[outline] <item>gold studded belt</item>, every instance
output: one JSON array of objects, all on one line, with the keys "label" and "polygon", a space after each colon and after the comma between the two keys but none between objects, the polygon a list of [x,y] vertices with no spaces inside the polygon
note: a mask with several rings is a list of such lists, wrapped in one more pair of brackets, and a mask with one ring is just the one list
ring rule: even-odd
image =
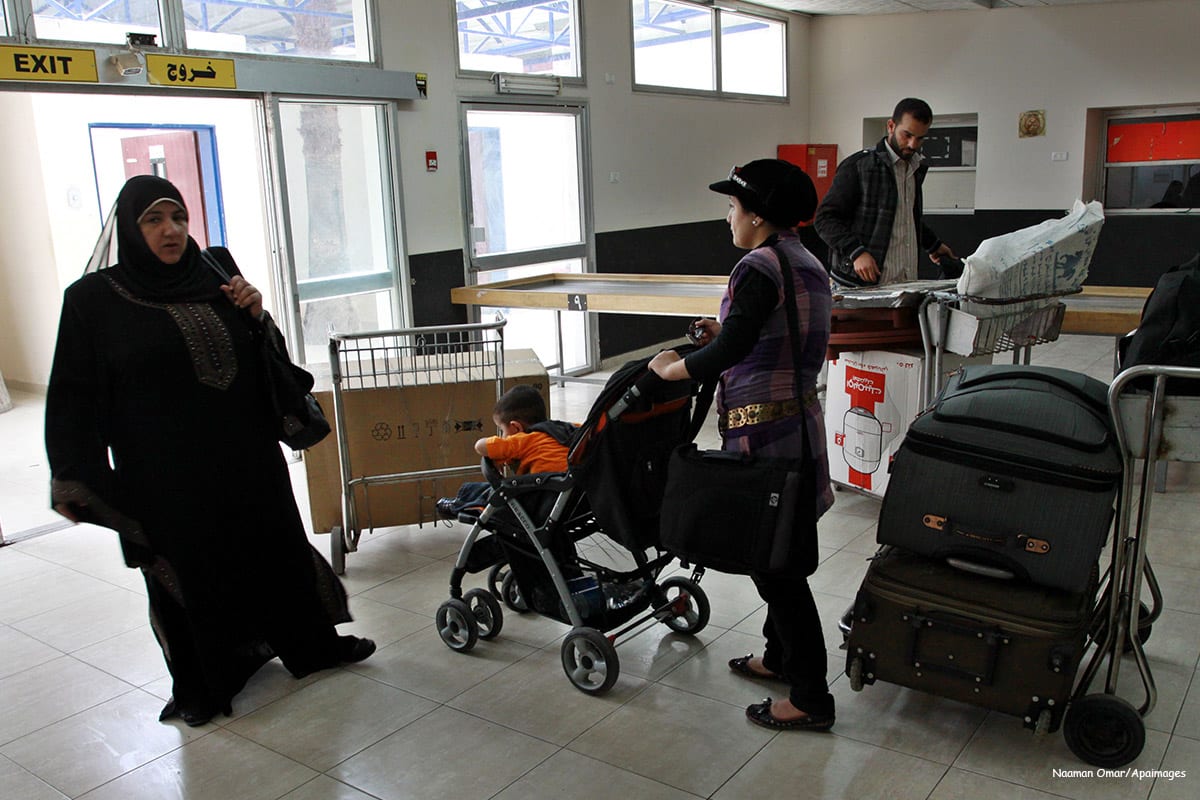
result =
[{"label": "gold studded belt", "polygon": [[800,399],[794,398],[783,401],[750,404],[729,409],[718,417],[718,429],[722,432],[732,429],[775,421],[800,414],[809,405],[816,399],[816,391],[806,392]]}]

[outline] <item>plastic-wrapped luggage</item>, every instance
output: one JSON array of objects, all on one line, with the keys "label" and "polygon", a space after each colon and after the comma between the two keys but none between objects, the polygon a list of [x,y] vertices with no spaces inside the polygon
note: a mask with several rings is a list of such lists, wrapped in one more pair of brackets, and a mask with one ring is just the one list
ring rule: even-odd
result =
[{"label": "plastic-wrapped luggage", "polygon": [[868,570],[853,607],[853,620],[847,643],[847,671],[852,689],[881,680],[1022,717],[1026,726],[1044,732],[1058,729],[1087,640],[1094,600],[1096,571],[1093,566],[1085,592],[1071,592],[971,574],[895,548],[883,548]]},{"label": "plastic-wrapped luggage", "polygon": [[914,420],[894,460],[878,526],[878,542],[983,572],[999,571],[1031,583],[1076,592],[1084,591],[1109,532],[1123,464],[1107,413],[1105,384],[1082,374],[1049,367],[988,365],[965,367],[951,378],[934,407]]}]

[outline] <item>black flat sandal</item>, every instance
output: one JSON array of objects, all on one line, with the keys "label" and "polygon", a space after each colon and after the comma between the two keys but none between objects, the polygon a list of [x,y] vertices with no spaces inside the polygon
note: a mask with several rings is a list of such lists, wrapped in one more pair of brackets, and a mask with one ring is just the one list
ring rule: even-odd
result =
[{"label": "black flat sandal", "polygon": [[780,720],[771,713],[772,698],[768,697],[763,702],[749,705],[746,710],[746,716],[751,722],[764,727],[776,730],[792,730],[829,731],[835,723],[835,715],[824,716],[810,715],[794,720]]},{"label": "black flat sandal", "polygon": [[750,660],[755,656],[751,653],[741,657],[731,659],[728,663],[729,668],[734,672],[745,677],[762,680],[783,681],[782,677],[774,673],[769,673],[765,674],[754,671],[749,665]]}]

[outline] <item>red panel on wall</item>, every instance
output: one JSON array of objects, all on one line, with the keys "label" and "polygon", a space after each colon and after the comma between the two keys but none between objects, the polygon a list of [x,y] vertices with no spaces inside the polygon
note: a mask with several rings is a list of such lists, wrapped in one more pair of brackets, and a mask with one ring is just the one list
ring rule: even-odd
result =
[{"label": "red panel on wall", "polygon": [[831,185],[837,164],[837,145],[829,144],[782,144],[777,146],[777,158],[800,166],[812,179],[817,192],[818,200],[822,200]]},{"label": "red panel on wall", "polygon": [[1107,162],[1136,162],[1170,160],[1200,160],[1200,119],[1121,123],[1110,122],[1108,127]]}]

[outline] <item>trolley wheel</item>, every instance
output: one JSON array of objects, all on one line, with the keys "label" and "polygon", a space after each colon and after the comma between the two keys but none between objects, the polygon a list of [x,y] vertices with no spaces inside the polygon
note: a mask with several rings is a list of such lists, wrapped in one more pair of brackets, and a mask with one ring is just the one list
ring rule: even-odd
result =
[{"label": "trolley wheel", "polygon": [[[1154,623],[1145,621],[1151,616],[1151,609],[1143,602],[1139,602],[1139,609],[1138,639],[1144,647],[1152,633]],[[1126,652],[1132,651],[1132,646],[1127,645]]]},{"label": "trolley wheel", "polygon": [[[1151,615],[1151,608],[1144,602],[1140,602],[1138,614],[1139,621],[1137,635],[1140,642],[1144,645],[1150,637],[1153,629],[1153,622],[1146,621]],[[1094,626],[1093,639],[1098,643],[1103,639],[1107,629],[1107,620],[1105,619]],[[1125,641],[1122,646],[1123,653],[1133,652],[1132,642]]]},{"label": "trolley wheel", "polygon": [[502,583],[504,579],[510,571],[507,562],[503,561],[494,565],[489,572],[487,581],[489,589],[496,599],[501,600],[504,596],[502,592]]},{"label": "trolley wheel", "polygon": [[464,600],[453,598],[446,601],[438,608],[435,619],[438,633],[444,643],[453,650],[464,652],[471,650],[479,639],[479,629],[476,618],[469,605]]},{"label": "trolley wheel", "polygon": [[696,582],[688,578],[680,576],[672,576],[662,582],[661,589],[671,607],[672,615],[661,621],[674,632],[687,635],[695,635],[706,627],[710,619],[710,604],[706,594]]},{"label": "trolley wheel", "polygon": [[609,639],[596,629],[584,627],[575,627],[566,635],[561,648],[561,661],[567,677],[576,688],[588,694],[599,695],[608,691],[615,683],[619,674],[619,662],[615,647]]},{"label": "trolley wheel", "polygon": [[345,571],[345,562],[346,546],[342,526],[334,526],[331,531],[330,536],[330,554],[331,566],[335,574],[342,575]]},{"label": "trolley wheel", "polygon": [[505,604],[512,610],[517,613],[523,613],[529,610],[529,607],[521,594],[520,590],[514,575],[511,570],[504,576],[501,586],[501,596]]},{"label": "trolley wheel", "polygon": [[1141,753],[1145,742],[1145,727],[1142,718],[1130,703],[1119,697],[1107,694],[1089,694],[1074,700],[1069,706],[1063,727],[1065,741],[1072,752],[1087,763],[1097,766],[1115,768],[1128,764]]},{"label": "trolley wheel", "polygon": [[857,656],[849,660],[846,672],[849,681],[849,685],[852,690],[859,693],[864,687],[864,669],[863,660]]},{"label": "trolley wheel", "polygon": [[463,598],[475,619],[478,630],[478,637],[483,640],[489,640],[498,636],[503,626],[503,613],[499,602],[488,590],[481,588],[475,588],[466,592]]}]

